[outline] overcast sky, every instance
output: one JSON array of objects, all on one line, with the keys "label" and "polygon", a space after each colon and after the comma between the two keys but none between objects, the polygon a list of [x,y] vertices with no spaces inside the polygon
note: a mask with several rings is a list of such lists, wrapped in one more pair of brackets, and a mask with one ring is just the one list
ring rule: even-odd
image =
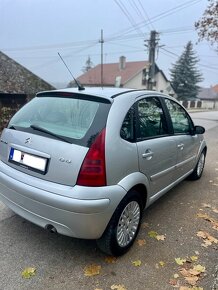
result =
[{"label": "overcast sky", "polygon": [[197,43],[197,34],[194,28],[194,22],[200,18],[207,5],[208,0],[89,0],[0,0],[0,50],[8,55],[42,78],[51,83],[60,83],[64,85],[71,81],[71,77],[61,61],[57,53],[60,52],[76,78],[82,74],[82,69],[89,55],[95,66],[101,62],[101,47],[99,41],[102,28],[104,35],[104,63],[118,62],[120,55],[125,55],[128,61],[147,60],[149,55],[143,41],[148,39],[151,29],[159,32],[159,47],[156,62],[169,78],[169,70],[181,54],[189,40],[193,41],[195,51],[200,60],[199,67],[204,77],[203,85],[207,87],[218,83],[218,55],[213,47],[206,42]]}]

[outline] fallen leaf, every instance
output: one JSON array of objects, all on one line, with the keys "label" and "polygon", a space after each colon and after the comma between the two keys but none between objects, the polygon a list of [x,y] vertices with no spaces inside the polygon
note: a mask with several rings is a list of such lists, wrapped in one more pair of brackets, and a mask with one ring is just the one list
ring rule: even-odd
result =
[{"label": "fallen leaf", "polygon": [[137,261],[133,261],[132,263],[135,267],[140,266],[141,266],[141,260],[135,260]]},{"label": "fallen leaf", "polygon": [[34,276],[36,273],[36,268],[30,267],[25,268],[22,272],[22,274],[21,274],[23,278],[28,279],[32,276]]},{"label": "fallen leaf", "polygon": [[137,243],[139,246],[144,246],[146,244],[146,240],[144,239],[139,239],[138,238]]},{"label": "fallen leaf", "polygon": [[195,287],[194,285],[194,287],[190,289],[195,290],[203,290],[203,288],[201,287]]},{"label": "fallen leaf", "polygon": [[211,210],[216,213],[218,213],[218,209],[214,208]]},{"label": "fallen leaf", "polygon": [[127,290],[123,284],[118,284],[120,285],[113,284],[110,288],[113,290]]},{"label": "fallen leaf", "polygon": [[210,204],[202,203],[202,206],[206,208],[211,208],[211,205]]},{"label": "fallen leaf", "polygon": [[158,234],[157,232],[153,231],[149,231],[148,233],[149,237],[154,238],[156,238]]},{"label": "fallen leaf", "polygon": [[181,268],[179,271],[182,276],[187,277],[191,277],[192,276],[190,272],[189,271],[189,270],[184,269],[186,268]]},{"label": "fallen leaf", "polygon": [[190,258],[192,262],[194,262],[198,260],[198,257],[196,256],[191,256]]},{"label": "fallen leaf", "polygon": [[195,286],[197,282],[199,279],[199,277],[197,276],[192,276],[190,277],[185,277],[185,279],[188,283],[189,284],[193,286]]},{"label": "fallen leaf", "polygon": [[84,270],[84,275],[86,276],[90,276],[88,277],[92,276],[99,275],[101,270],[101,266],[100,265],[92,264],[90,265],[85,267]]},{"label": "fallen leaf", "polygon": [[144,229],[149,227],[149,224],[145,222],[141,224],[141,227]]},{"label": "fallen leaf", "polygon": [[175,273],[177,274],[175,274],[172,276],[176,279],[179,278],[179,274]]},{"label": "fallen leaf", "polygon": [[117,262],[117,258],[112,256],[109,256],[105,258],[105,262],[109,264],[113,264]]},{"label": "fallen leaf", "polygon": [[203,239],[204,244],[202,244],[203,247],[207,247],[211,245],[213,244],[211,243],[213,243],[217,244],[218,242],[218,240],[212,236],[208,233],[204,231],[199,231],[198,233],[197,231],[197,236]]},{"label": "fallen leaf", "polygon": [[161,261],[160,260],[159,264],[162,268],[163,267],[165,266],[165,262]]},{"label": "fallen leaf", "polygon": [[194,254],[199,255],[199,252],[197,251],[194,252],[196,253]]},{"label": "fallen leaf", "polygon": [[183,265],[186,261],[186,259],[176,258],[175,259],[176,263],[179,265]]},{"label": "fallen leaf", "polygon": [[175,279],[170,279],[169,282],[170,285],[175,286],[176,286],[178,281]]},{"label": "fallen leaf", "polygon": [[157,235],[156,238],[158,240],[164,241],[166,238],[164,235]]},{"label": "fallen leaf", "polygon": [[195,266],[192,268],[200,273],[206,272],[205,271],[205,267],[199,264]]},{"label": "fallen leaf", "polygon": [[193,289],[186,286],[182,286],[178,289],[181,290],[188,290]]},{"label": "fallen leaf", "polygon": [[197,217],[202,218],[207,220],[209,217],[207,214],[203,213],[199,213],[198,212]]}]

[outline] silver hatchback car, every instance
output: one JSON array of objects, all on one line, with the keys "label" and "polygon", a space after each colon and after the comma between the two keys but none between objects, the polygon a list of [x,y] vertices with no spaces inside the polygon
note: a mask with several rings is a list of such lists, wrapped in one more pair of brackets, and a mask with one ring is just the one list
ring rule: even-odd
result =
[{"label": "silver hatchback car", "polygon": [[152,91],[119,89],[115,88],[86,88],[85,90],[69,89],[38,93],[35,98],[28,103],[16,113],[2,133],[0,141],[0,200],[20,216],[50,231],[73,237],[87,239],[96,239],[101,250],[108,254],[115,255],[123,255],[133,243],[139,230],[142,211],[177,184],[186,178],[199,179],[203,171],[207,147],[203,138],[204,128],[200,126],[195,126],[188,113],[174,98]]}]

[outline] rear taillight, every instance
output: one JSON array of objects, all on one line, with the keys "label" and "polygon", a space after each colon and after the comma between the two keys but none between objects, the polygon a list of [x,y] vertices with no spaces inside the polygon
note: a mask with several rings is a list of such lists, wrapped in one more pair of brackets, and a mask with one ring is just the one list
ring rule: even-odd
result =
[{"label": "rear taillight", "polygon": [[77,181],[77,185],[86,186],[105,186],[106,184],[106,180],[105,159],[105,130],[104,128],[96,138],[94,142],[91,146],[84,160],[79,173]]}]

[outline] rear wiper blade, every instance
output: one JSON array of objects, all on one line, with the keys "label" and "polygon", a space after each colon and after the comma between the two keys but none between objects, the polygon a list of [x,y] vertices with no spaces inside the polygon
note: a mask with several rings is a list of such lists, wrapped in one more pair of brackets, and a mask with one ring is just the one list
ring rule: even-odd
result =
[{"label": "rear wiper blade", "polygon": [[37,125],[32,124],[31,126],[30,124],[30,128],[34,129],[35,130],[40,131],[47,134],[57,138],[58,139],[66,142],[70,144],[72,144],[70,141],[65,138],[58,135],[44,128]]},{"label": "rear wiper blade", "polygon": [[12,125],[8,128],[10,129],[17,130],[14,125]]}]

